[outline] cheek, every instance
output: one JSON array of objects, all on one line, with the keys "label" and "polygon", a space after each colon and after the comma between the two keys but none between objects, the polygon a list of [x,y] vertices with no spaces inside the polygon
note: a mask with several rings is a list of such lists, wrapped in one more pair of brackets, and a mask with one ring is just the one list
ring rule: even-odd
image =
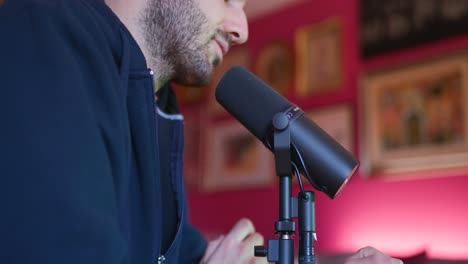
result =
[{"label": "cheek", "polygon": [[226,12],[225,4],[223,0],[193,0],[199,7],[201,12],[204,14],[210,23],[216,25],[221,24]]}]

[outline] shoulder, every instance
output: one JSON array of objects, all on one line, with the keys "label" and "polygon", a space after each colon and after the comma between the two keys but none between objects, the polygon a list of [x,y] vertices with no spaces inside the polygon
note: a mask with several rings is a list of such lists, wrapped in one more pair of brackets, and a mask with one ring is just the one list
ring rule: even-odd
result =
[{"label": "shoulder", "polygon": [[103,63],[108,64],[112,61],[119,63],[122,53],[121,22],[105,4],[102,0],[7,0],[0,10],[0,35],[9,36],[0,45],[0,52],[4,51],[9,53],[12,59],[18,60],[26,56],[25,52],[35,54],[42,53],[42,57],[49,57],[59,60],[58,56],[62,56],[65,62],[82,60],[84,55],[91,62],[95,63],[98,55]]},{"label": "shoulder", "polygon": [[42,16],[46,15],[51,18],[66,17],[72,17],[76,14],[80,14],[83,16],[87,16],[86,0],[5,0],[4,5],[0,9],[0,18],[4,19],[7,18],[12,18],[18,15],[34,14],[38,16]]},{"label": "shoulder", "polygon": [[120,21],[107,6],[103,0],[6,0],[5,4],[0,9],[0,21],[5,20],[2,26],[15,30],[23,29],[27,30],[38,30],[45,34],[49,31],[54,32],[60,32],[64,36],[76,33],[94,35],[95,41],[99,40],[101,36],[108,38],[109,41],[116,41],[118,37],[122,25]]},{"label": "shoulder", "polygon": [[[69,98],[87,100],[96,94],[97,89],[111,91],[120,86],[121,76],[120,71],[123,52],[119,21],[104,11],[106,6],[99,6],[91,1],[101,0],[7,0],[6,4],[0,10],[0,36],[8,36],[0,41],[0,78],[2,82],[2,87],[10,87],[15,89],[6,89],[8,94],[30,94],[32,89],[40,89],[44,95],[51,95],[46,99],[51,101]],[[27,78],[21,76],[26,70]]]}]

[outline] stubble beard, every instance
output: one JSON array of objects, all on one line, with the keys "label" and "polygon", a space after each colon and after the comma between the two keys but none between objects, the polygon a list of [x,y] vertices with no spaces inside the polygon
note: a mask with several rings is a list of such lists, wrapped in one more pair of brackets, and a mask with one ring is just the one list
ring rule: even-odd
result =
[{"label": "stubble beard", "polygon": [[212,62],[209,55],[210,44],[214,35],[211,36],[205,32],[213,31],[210,27],[207,17],[202,12],[193,0],[150,0],[141,20],[143,32],[142,32],[147,52],[147,60],[149,67],[153,69],[159,77],[159,81],[166,82],[173,81],[182,85],[201,87],[207,85],[213,77],[214,68],[221,61],[217,56]]}]

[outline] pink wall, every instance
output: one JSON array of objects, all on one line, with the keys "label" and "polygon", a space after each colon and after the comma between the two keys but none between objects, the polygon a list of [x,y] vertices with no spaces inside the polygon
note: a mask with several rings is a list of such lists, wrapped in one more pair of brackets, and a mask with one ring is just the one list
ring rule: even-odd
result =
[{"label": "pink wall", "polygon": [[[402,181],[387,181],[375,179],[366,179],[361,175],[356,175],[341,195],[333,201],[321,193],[317,195],[317,222],[318,236],[317,251],[323,254],[333,254],[350,252],[366,245],[373,245],[390,254],[401,256],[410,255],[425,249],[432,258],[468,258],[468,201],[465,188],[468,184],[468,174],[464,172],[452,173],[451,177],[417,179]],[[304,109],[318,108],[323,106],[344,103],[351,105],[355,111],[355,119],[359,121],[357,110],[359,103],[359,91],[357,85],[360,74],[366,71],[406,62],[468,47],[468,37],[461,37],[365,61],[360,59],[358,45],[358,0],[314,0],[261,19],[252,22],[250,27],[251,37],[248,44],[254,59],[262,47],[270,41],[280,39],[294,47],[294,32],[300,26],[314,23],[333,16],[339,16],[344,21],[344,66],[345,74],[344,85],[337,91],[327,95],[317,96],[309,100],[300,100],[291,96],[289,98]],[[226,232],[237,219],[244,216],[252,219],[261,233],[268,239],[274,238],[274,223],[277,219],[278,203],[276,186],[271,188],[213,193],[189,193],[193,223],[207,235]],[[360,135],[359,126],[356,122],[356,135]],[[355,146],[359,146],[359,140],[357,136]]]}]

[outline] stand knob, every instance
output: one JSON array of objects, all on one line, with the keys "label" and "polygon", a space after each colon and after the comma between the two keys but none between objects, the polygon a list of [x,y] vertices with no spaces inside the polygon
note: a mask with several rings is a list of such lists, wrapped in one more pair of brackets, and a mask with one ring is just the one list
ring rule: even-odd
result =
[{"label": "stand knob", "polygon": [[273,127],[279,131],[282,131],[286,129],[289,125],[290,120],[289,119],[287,115],[283,113],[279,113],[275,114],[272,121]]},{"label": "stand knob", "polygon": [[266,257],[268,254],[268,249],[267,249],[263,246],[255,246],[254,249],[254,256],[259,257]]}]

